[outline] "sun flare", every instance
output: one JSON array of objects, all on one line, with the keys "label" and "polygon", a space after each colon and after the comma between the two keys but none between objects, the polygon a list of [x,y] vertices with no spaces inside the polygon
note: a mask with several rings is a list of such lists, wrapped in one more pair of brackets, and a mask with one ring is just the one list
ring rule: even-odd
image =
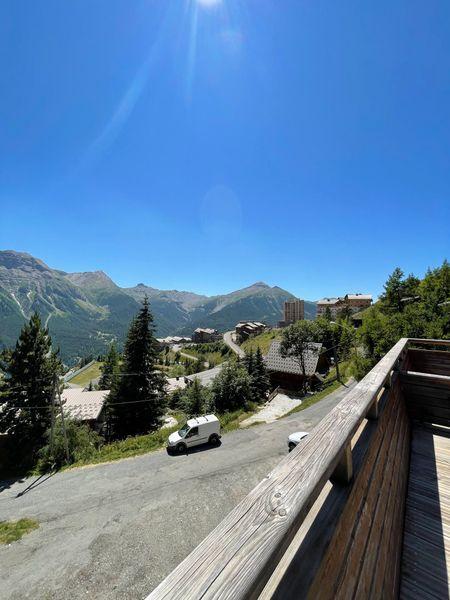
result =
[{"label": "sun flare", "polygon": [[198,4],[203,7],[212,7],[221,4],[222,0],[196,0],[197,4]]}]

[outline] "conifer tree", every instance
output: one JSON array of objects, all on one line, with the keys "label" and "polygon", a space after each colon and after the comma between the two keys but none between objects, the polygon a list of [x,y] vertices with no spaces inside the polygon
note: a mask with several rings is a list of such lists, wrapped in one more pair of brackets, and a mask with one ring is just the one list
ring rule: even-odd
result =
[{"label": "conifer tree", "polygon": [[119,371],[119,355],[115,343],[113,342],[110,347],[107,355],[101,367],[101,375],[98,386],[99,390],[111,390],[117,383]]},{"label": "conifer tree", "polygon": [[253,387],[255,392],[255,401],[260,402],[264,399],[270,387],[270,381],[261,350],[258,346],[253,359],[253,369],[251,374]]},{"label": "conifer tree", "polygon": [[7,433],[10,441],[10,450],[15,453],[14,460],[15,466],[33,464],[36,459],[36,452],[44,443],[44,434],[51,425],[52,416],[51,412],[52,400],[62,368],[57,353],[52,350],[52,343],[47,329],[43,327],[39,316],[36,312],[24,326],[14,349],[6,351],[2,354],[1,366],[4,376],[0,390],[0,432]]},{"label": "conifer tree", "polygon": [[200,416],[209,410],[211,406],[211,393],[209,389],[201,385],[199,380],[196,376],[191,384],[184,392],[182,396],[182,402],[184,410],[187,416],[190,417]]},{"label": "conifer tree", "polygon": [[254,358],[253,351],[251,348],[248,353],[246,353],[244,359],[243,357],[243,362],[245,367],[250,375],[252,375],[253,370],[254,366]]},{"label": "conifer tree", "polygon": [[165,377],[157,371],[158,345],[153,333],[153,317],[150,311],[148,300],[146,297],[138,314],[131,323],[124,349],[123,360],[123,367],[116,387],[111,392],[107,407],[111,434],[118,439],[131,435],[137,435],[146,433],[159,427],[166,408]]}]

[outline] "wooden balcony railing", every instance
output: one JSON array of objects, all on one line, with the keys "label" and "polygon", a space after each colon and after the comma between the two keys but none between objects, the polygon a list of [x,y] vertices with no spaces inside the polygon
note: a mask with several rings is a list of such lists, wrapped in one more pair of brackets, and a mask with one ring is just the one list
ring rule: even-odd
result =
[{"label": "wooden balcony railing", "polygon": [[[318,425],[298,448],[284,458],[266,478],[251,492],[149,596],[147,600],[217,598],[234,600],[254,598],[318,598],[355,597],[395,597],[398,585],[404,503],[409,457],[409,424],[399,373],[409,369],[406,358],[411,345],[448,346],[450,341],[405,339],[400,340]],[[417,370],[407,376],[416,378]]]}]

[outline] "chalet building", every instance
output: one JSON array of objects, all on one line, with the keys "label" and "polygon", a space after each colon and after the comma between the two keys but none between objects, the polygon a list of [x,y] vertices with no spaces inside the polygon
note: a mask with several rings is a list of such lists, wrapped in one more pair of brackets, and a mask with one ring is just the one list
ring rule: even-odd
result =
[{"label": "chalet building", "polygon": [[186,343],[190,343],[192,341],[190,337],[182,336],[168,336],[164,338],[157,338],[157,341],[161,348],[174,346],[175,345]]},{"label": "chalet building", "polygon": [[328,308],[332,317],[334,320],[343,309],[349,309],[352,313],[356,313],[372,305],[372,296],[369,294],[361,294],[347,294],[342,297],[324,298],[317,302],[317,317],[324,316]]},{"label": "chalet building", "polygon": [[264,332],[269,327],[265,324],[260,322],[248,321],[241,321],[235,326],[236,340],[239,343],[241,343],[250,337],[258,335]]},{"label": "chalet building", "polygon": [[93,391],[85,391],[81,388],[71,388],[69,389],[64,389],[61,394],[61,398],[63,405],[64,414],[72,419],[86,424],[96,431],[101,431],[105,421],[105,404],[110,392],[109,390]]},{"label": "chalet building", "polygon": [[[281,342],[276,340],[271,343],[268,354],[265,357],[265,364],[270,376],[271,384],[275,387],[279,386],[286,389],[297,390],[302,388],[304,381],[303,372],[298,360],[290,357],[282,357],[280,351]],[[312,386],[323,378],[319,374],[324,374],[328,368],[328,363],[325,354],[321,353],[322,348],[322,344],[318,343],[311,343],[310,348],[305,355],[305,365],[306,377]]]},{"label": "chalet building", "polygon": [[219,340],[222,336],[217,330],[209,328],[196,328],[192,336],[192,342],[197,343],[206,343],[213,342]]}]

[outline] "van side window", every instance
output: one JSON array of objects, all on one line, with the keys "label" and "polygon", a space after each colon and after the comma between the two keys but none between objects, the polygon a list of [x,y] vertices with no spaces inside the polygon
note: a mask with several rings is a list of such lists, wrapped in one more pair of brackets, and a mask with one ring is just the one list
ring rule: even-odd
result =
[{"label": "van side window", "polygon": [[198,435],[198,427],[193,427],[189,432],[186,437],[189,438]]}]

